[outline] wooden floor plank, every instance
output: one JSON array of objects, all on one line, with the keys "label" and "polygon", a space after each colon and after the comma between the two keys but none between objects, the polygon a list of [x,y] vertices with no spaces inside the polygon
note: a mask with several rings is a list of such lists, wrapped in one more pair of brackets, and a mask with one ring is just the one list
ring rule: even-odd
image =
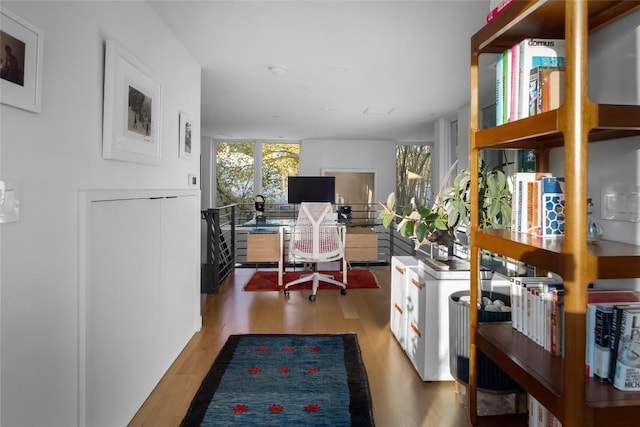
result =
[{"label": "wooden floor plank", "polygon": [[351,290],[343,297],[337,289],[319,291],[315,303],[308,300],[309,291],[292,291],[287,298],[280,292],[244,292],[242,288],[255,270],[245,268],[236,270],[220,288],[220,294],[203,296],[203,328],[190,341],[130,423],[129,427],[177,427],[192,398],[213,361],[230,334],[257,333],[338,333],[355,332],[358,336],[370,384],[375,422],[378,427],[455,427],[468,426],[465,410],[458,402],[453,382],[423,382],[389,329],[390,270],[388,266],[371,267],[381,288],[375,289]]}]

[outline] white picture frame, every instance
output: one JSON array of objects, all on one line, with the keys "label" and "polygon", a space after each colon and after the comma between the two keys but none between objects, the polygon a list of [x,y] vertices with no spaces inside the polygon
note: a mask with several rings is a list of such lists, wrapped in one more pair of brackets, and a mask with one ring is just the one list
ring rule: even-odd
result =
[{"label": "white picture frame", "polygon": [[8,9],[0,7],[0,103],[39,114],[41,110],[42,76],[43,56],[43,31]]},{"label": "white picture frame", "polygon": [[190,159],[192,154],[192,144],[193,126],[193,122],[189,114],[180,111],[179,116],[179,158]]},{"label": "white picture frame", "polygon": [[162,87],[147,67],[115,40],[107,40],[105,52],[104,102],[103,123],[103,158],[138,163],[155,165],[160,164],[161,156]]}]

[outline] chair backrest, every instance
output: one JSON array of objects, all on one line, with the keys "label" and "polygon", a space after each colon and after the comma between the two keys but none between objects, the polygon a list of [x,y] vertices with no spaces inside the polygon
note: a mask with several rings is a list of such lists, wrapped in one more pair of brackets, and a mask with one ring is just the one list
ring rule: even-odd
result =
[{"label": "chair backrest", "polygon": [[299,213],[290,238],[289,253],[292,257],[302,260],[312,262],[332,261],[342,258],[344,254],[344,243],[340,231],[340,227],[332,213],[332,203],[317,203],[305,202],[300,205]]}]

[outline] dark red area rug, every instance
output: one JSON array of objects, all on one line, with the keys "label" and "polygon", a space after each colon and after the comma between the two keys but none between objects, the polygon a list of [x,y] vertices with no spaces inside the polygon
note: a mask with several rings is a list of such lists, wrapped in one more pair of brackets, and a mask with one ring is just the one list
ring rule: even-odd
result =
[{"label": "dark red area rug", "polygon": [[[270,270],[268,271],[256,271],[244,288],[245,291],[278,291],[284,289],[278,286],[278,272]],[[347,289],[371,289],[379,287],[375,276],[367,269],[351,269],[347,271]],[[298,270],[300,271],[285,271],[283,282],[285,284],[296,279],[302,275],[309,274],[309,271]],[[311,282],[290,287],[290,290],[307,290],[311,289]],[[337,280],[342,280],[342,273],[338,271],[320,271],[324,274],[330,274]],[[320,282],[319,290],[328,289],[338,290],[340,288],[326,283]]]}]

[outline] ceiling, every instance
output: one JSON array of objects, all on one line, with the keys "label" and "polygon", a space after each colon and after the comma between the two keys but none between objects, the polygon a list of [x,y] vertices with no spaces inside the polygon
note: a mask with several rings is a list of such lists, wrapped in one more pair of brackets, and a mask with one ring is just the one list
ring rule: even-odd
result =
[{"label": "ceiling", "polygon": [[449,115],[469,102],[469,55],[470,37],[484,24],[490,0],[459,1],[330,1],[294,0],[286,1],[151,1],[152,6],[202,67],[201,135],[217,139],[267,139],[271,140],[338,139],[411,141],[432,141],[434,119]]}]

